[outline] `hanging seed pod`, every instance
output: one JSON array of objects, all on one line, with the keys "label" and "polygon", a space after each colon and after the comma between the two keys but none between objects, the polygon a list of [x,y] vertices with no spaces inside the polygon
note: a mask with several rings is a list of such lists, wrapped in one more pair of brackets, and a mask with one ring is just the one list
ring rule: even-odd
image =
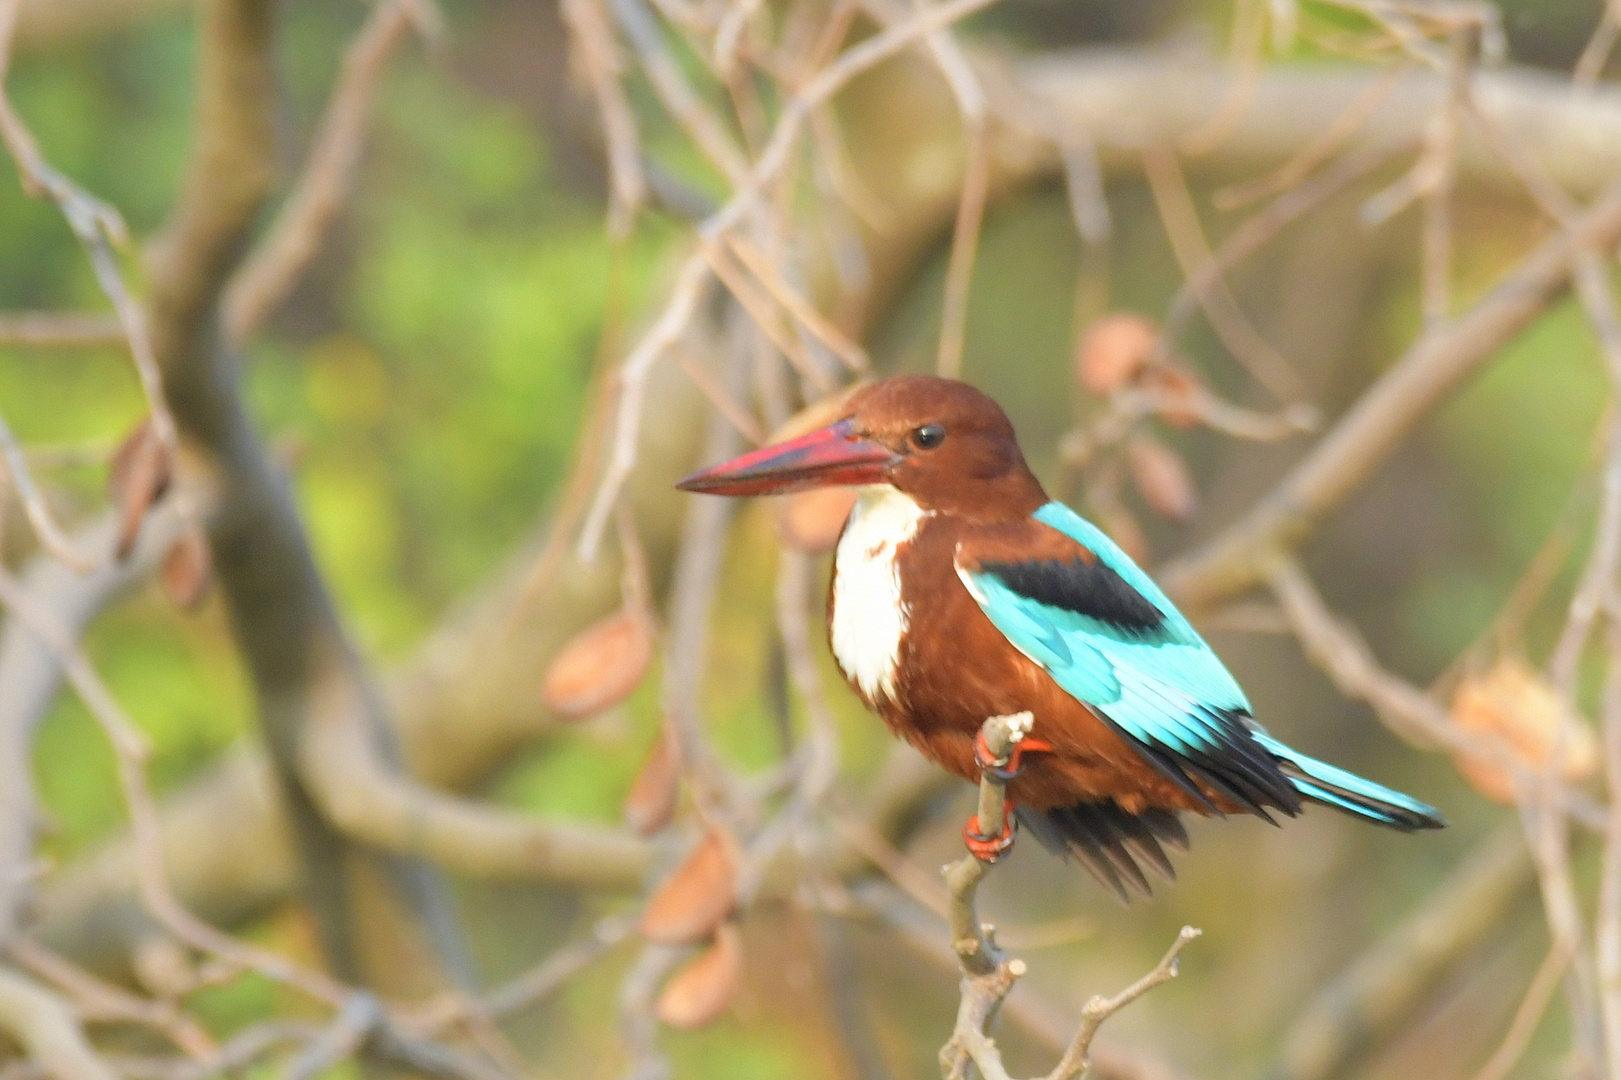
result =
[{"label": "hanging seed pod", "polygon": [[1077,346],[1074,373],[1079,383],[1093,394],[1106,396],[1134,380],[1147,365],[1158,343],[1160,335],[1158,327],[1145,317],[1130,312],[1114,312],[1094,320]]},{"label": "hanging seed pod", "polygon": [[857,498],[856,492],[849,488],[822,488],[796,493],[783,500],[779,520],[780,531],[784,543],[793,549],[810,554],[820,554],[834,548]]},{"label": "hanging seed pod", "polygon": [[[1533,669],[1518,659],[1502,659],[1483,675],[1467,678],[1459,685],[1450,706],[1454,722],[1465,731],[1496,736],[1514,756],[1535,772],[1545,769],[1558,748],[1558,776],[1571,783],[1591,778],[1598,768],[1598,743],[1588,723],[1567,706],[1555,689]],[[1491,757],[1458,754],[1455,761],[1463,777],[1486,798],[1505,804],[1514,804],[1514,786],[1508,770]]]},{"label": "hanging seed pod", "polygon": [[119,513],[119,524],[115,547],[116,558],[125,559],[132,552],[142,522],[150,506],[165,493],[171,480],[171,465],[167,451],[160,441],[149,418],[137,425],[116,449],[109,463],[108,493]]},{"label": "hanging seed pod", "polygon": [[1156,392],[1165,401],[1157,410],[1157,415],[1169,425],[1182,429],[1193,428],[1201,423],[1202,417],[1197,405],[1197,398],[1202,390],[1202,384],[1192,373],[1177,365],[1157,365],[1144,372],[1142,383],[1145,389]]},{"label": "hanging seed pod", "polygon": [[645,611],[628,607],[580,632],[553,660],[545,675],[541,697],[546,707],[568,720],[593,716],[625,700],[641,682],[652,660],[655,636],[651,618]]},{"label": "hanging seed pod", "polygon": [[1178,452],[1152,436],[1138,435],[1132,439],[1128,449],[1128,459],[1134,484],[1148,506],[1163,517],[1176,521],[1185,520],[1198,506],[1198,492],[1186,463]]},{"label": "hanging seed pod", "polygon": [[636,777],[624,803],[623,814],[626,824],[640,836],[647,837],[663,829],[673,817],[678,803],[679,787],[679,756],[667,732],[661,731]]},{"label": "hanging seed pod", "polygon": [[735,924],[728,922],[718,927],[713,943],[679,970],[665,985],[656,1003],[656,1017],[669,1026],[685,1030],[706,1026],[723,1016],[733,1000],[742,981],[743,959],[741,936]]},{"label": "hanging seed pod", "polygon": [[643,913],[641,932],[647,940],[663,944],[691,944],[707,938],[730,912],[735,902],[738,867],[735,845],[731,838],[718,830],[711,830],[669,877],[655,889]]},{"label": "hanging seed pod", "polygon": [[191,610],[199,606],[206,595],[212,580],[212,566],[211,551],[206,537],[201,527],[193,526],[185,531],[171,546],[164,558],[161,570],[162,587],[171,601],[184,610]]}]

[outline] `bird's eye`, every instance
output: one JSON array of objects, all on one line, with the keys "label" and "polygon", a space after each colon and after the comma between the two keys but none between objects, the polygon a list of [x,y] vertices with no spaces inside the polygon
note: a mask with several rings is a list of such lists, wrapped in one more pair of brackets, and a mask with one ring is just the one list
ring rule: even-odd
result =
[{"label": "bird's eye", "polygon": [[911,434],[911,439],[915,446],[921,449],[932,449],[940,445],[946,436],[942,425],[934,423],[922,426],[914,430]]}]

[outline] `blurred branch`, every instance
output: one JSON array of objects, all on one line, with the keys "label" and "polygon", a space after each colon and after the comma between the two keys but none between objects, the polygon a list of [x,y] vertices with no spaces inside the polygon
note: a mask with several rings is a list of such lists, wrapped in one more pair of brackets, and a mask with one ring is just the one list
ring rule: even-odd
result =
[{"label": "blurred branch", "polygon": [[[756,209],[768,185],[778,178],[789,162],[808,116],[860,75],[924,37],[989,6],[995,0],[950,0],[936,7],[928,8],[847,50],[796,90],[785,106],[770,139],[729,200],[699,226],[700,238],[711,241],[727,234]],[[623,485],[637,464],[637,437],[641,425],[647,374],[685,331],[709,282],[710,269],[703,249],[686,259],[663,310],[619,368],[620,402],[607,469],[583,524],[577,550],[583,560],[594,558],[600,539]]]},{"label": "blurred branch", "polygon": [[1269,562],[1264,574],[1305,654],[1329,675],[1341,692],[1351,699],[1366,702],[1392,731],[1415,745],[1485,758],[1509,773],[1519,790],[1529,794],[1543,787],[1558,788],[1571,818],[1592,831],[1604,829],[1605,810],[1553,778],[1546,778],[1515,754],[1502,738],[1465,731],[1453,723],[1446,709],[1423,691],[1383,668],[1359,634],[1329,609],[1305,570],[1292,556],[1276,555]]},{"label": "blurred branch", "polygon": [[[1203,50],[1181,46],[1109,47],[1054,51],[1000,63],[986,85],[991,94],[1012,94],[1037,116],[1047,117],[1044,129],[1055,136],[1073,132],[1091,138],[1108,170],[1133,171],[1144,145],[1174,145],[1208,117],[1228,94],[1235,75]],[[1433,70],[1411,67],[1394,76],[1370,65],[1272,64],[1261,73],[1251,102],[1219,145],[1189,163],[1215,175],[1266,170],[1288,162],[1330,130],[1382,82],[1393,82],[1383,107],[1374,110],[1340,143],[1347,155],[1378,147],[1390,152],[1417,144],[1450,91],[1446,76]],[[1621,173],[1621,88],[1602,85],[1583,95],[1572,95],[1568,80],[1552,73],[1506,66],[1476,72],[1471,92],[1480,109],[1492,116],[1501,133],[1544,169],[1555,184],[1578,198],[1598,195]],[[1464,127],[1456,157],[1459,182],[1514,190],[1520,180],[1484,137]]]},{"label": "blurred branch", "polygon": [[118,1080],[117,1076],[91,1046],[71,1008],[61,997],[11,969],[0,966],[0,1027],[56,1080]]},{"label": "blurred branch", "polygon": [[1571,286],[1573,258],[1583,249],[1613,246],[1621,237],[1621,186],[1603,196],[1573,230],[1551,237],[1525,258],[1498,286],[1468,311],[1423,334],[1400,360],[1385,372],[1271,493],[1212,541],[1165,566],[1160,579],[1179,603],[1195,607],[1209,606],[1257,583],[1272,552],[1304,541],[1324,517],[1351,495],[1429,412],[1512,337],[1566,293]]},{"label": "blurred branch", "polygon": [[610,238],[617,241],[629,235],[636,216],[649,193],[649,179],[643,168],[634,113],[620,78],[621,68],[610,18],[603,0],[561,0],[559,11],[570,32],[574,60],[583,71],[598,105],[608,157],[610,197],[608,228]]},{"label": "blurred branch", "polygon": [[[29,871],[38,819],[32,774],[33,735],[54,701],[63,676],[59,655],[10,613],[0,635],[0,943],[7,942],[18,929],[33,885]],[[121,561],[103,560],[94,572],[82,576],[59,561],[42,556],[33,560],[19,578],[18,586],[36,606],[48,611],[65,632],[76,638],[110,599],[146,578],[185,527],[175,499],[167,499],[148,514],[131,557]],[[111,514],[73,536],[75,547],[93,551],[110,551],[119,524]]]},{"label": "blurred branch", "polygon": [[125,342],[124,333],[116,317],[96,314],[66,313],[26,313],[0,316],[0,346],[15,347],[74,347],[115,345]]},{"label": "blurred branch", "polygon": [[182,0],[23,0],[17,30],[17,44],[24,47],[52,47],[81,38],[108,34],[167,10],[182,7]]},{"label": "blurred branch", "polygon": [[1211,251],[1177,157],[1168,149],[1151,147],[1143,153],[1143,168],[1173,250],[1187,284],[1226,348],[1275,399],[1292,403],[1304,397],[1304,386],[1293,365],[1266,340],[1244,314],[1226,282]]},{"label": "blurred branch", "polygon": [[121,987],[102,980],[33,941],[20,937],[5,950],[17,965],[72,996],[83,1018],[88,1021],[139,1024],[160,1033],[195,1060],[208,1060],[217,1056],[220,1050],[200,1022],[185,1013],[174,1000],[143,998]]},{"label": "blurred branch", "polygon": [[345,54],[339,76],[302,173],[268,233],[231,277],[224,296],[221,318],[226,336],[233,344],[243,342],[288,298],[348,201],[361,160],[375,92],[387,62],[413,27],[432,42],[443,32],[432,0],[378,0],[366,23]]},{"label": "blurred branch", "polygon": [[[172,461],[178,449],[178,432],[164,392],[162,375],[144,313],[127,288],[114,248],[128,246],[128,230],[118,210],[88,192],[46,160],[35,138],[15,110],[4,88],[21,0],[0,0],[0,138],[16,164],[25,193],[35,197],[45,197],[55,204],[87,256],[99,286],[112,305],[124,334],[150,413],[150,424],[161,448]],[[28,488],[27,476],[18,459],[8,462],[13,481]],[[30,501],[30,517],[38,530],[44,528]],[[54,545],[48,527],[40,535],[48,548]],[[65,553],[70,564],[76,561],[71,553],[57,552],[60,558]]]},{"label": "blurred branch", "polygon": [[1506,826],[1491,835],[1397,928],[1316,993],[1291,1026],[1268,1076],[1273,1080],[1324,1080],[1341,1076],[1407,1026],[1429,992],[1453,965],[1500,930],[1515,904],[1526,898],[1535,876],[1524,838],[1516,827]]},{"label": "blurred branch", "polygon": [[437,792],[403,777],[379,757],[365,724],[366,709],[348,678],[329,678],[312,689],[313,708],[300,741],[300,777],[327,819],[345,835],[384,849],[419,856],[442,868],[468,877],[523,878],[591,888],[629,888],[638,885],[650,862],[651,848],[624,829],[539,817]]}]

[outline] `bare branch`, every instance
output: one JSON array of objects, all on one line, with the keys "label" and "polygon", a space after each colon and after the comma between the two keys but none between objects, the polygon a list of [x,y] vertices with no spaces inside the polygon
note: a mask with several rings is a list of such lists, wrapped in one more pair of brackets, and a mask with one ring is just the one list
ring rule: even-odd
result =
[{"label": "bare branch", "polygon": [[[997,946],[990,927],[980,924],[975,905],[977,888],[992,866],[971,853],[944,869],[950,898],[949,921],[952,943],[961,969],[961,999],[953,1035],[939,1053],[944,1080],[967,1080],[970,1063],[985,1080],[1010,1080],[995,1042],[984,1031],[1025,969],[1024,961],[1007,958]],[[1060,1059],[1044,1080],[1072,1080],[1089,1071],[1091,1045],[1102,1023],[1150,990],[1176,976],[1179,954],[1201,931],[1185,925],[1166,954],[1150,972],[1113,997],[1093,996],[1084,1007],[1078,1027]],[[983,745],[993,760],[1005,766],[1014,749],[1030,731],[1030,713],[988,718],[982,728]],[[1005,820],[1006,779],[988,767],[982,772],[977,819],[981,837],[994,837],[1013,822]]]},{"label": "bare branch", "polygon": [[1328,1080],[1355,1068],[1356,1062],[1404,1028],[1426,993],[1466,954],[1487,942],[1528,894],[1534,875],[1526,843],[1517,827],[1501,827],[1475,849],[1416,910],[1339,975],[1319,988],[1288,1029],[1270,1073],[1279,1080]]},{"label": "bare branch", "polygon": [[0,966],[0,1026],[13,1038],[56,1080],[120,1080],[90,1044],[71,1009],[60,997],[12,970]]},{"label": "bare branch", "polygon": [[125,342],[123,330],[116,317],[94,314],[64,313],[26,313],[0,317],[0,346],[37,348],[50,347],[78,347],[115,345]]},{"label": "bare branch", "polygon": [[1578,231],[1554,236],[1537,248],[1487,296],[1463,314],[1423,335],[1363,396],[1278,487],[1214,540],[1163,568],[1162,582],[1181,604],[1198,608],[1233,595],[1256,583],[1270,550],[1298,543],[1353,492],[1424,416],[1513,335],[1526,326],[1570,287],[1574,252],[1593,246],[1608,247],[1621,240],[1621,191],[1620,187],[1604,197],[1582,217]]},{"label": "bare branch", "polygon": [[647,846],[624,830],[528,815],[434,791],[402,777],[378,757],[365,722],[366,710],[346,676],[337,676],[314,688],[312,713],[306,723],[300,748],[301,775],[311,796],[334,826],[346,836],[392,851],[421,856],[437,865],[469,876],[547,880],[584,887],[623,888],[638,885],[651,857]]},{"label": "bare branch", "polygon": [[1225,346],[1256,380],[1280,401],[1295,401],[1303,396],[1303,387],[1293,367],[1259,333],[1244,314],[1219,272],[1207,268],[1215,264],[1178,162],[1170,151],[1152,148],[1143,154],[1144,168],[1173,249],[1188,284]]},{"label": "bare branch", "polygon": [[[290,295],[347,202],[360,163],[375,90],[387,62],[412,27],[418,9],[432,12],[431,0],[378,0],[366,23],[345,54],[341,71],[302,173],[267,236],[231,277],[222,302],[221,320],[227,338],[237,344],[247,339]],[[428,33],[436,23],[422,29]]]},{"label": "bare branch", "polygon": [[1279,554],[1269,560],[1265,574],[1307,656],[1324,670],[1347,697],[1367,702],[1394,733],[1423,748],[1440,748],[1489,760],[1505,769],[1527,794],[1543,787],[1559,787],[1572,815],[1589,829],[1603,829],[1604,811],[1576,792],[1566,791],[1563,784],[1545,783],[1540,773],[1527,765],[1499,738],[1465,732],[1454,724],[1445,709],[1430,696],[1381,667],[1363,640],[1328,608],[1302,567],[1292,557]]}]

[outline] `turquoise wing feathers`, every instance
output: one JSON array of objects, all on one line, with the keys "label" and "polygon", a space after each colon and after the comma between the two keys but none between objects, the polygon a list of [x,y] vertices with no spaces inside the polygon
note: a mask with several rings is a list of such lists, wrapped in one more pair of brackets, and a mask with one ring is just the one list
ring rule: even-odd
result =
[{"label": "turquoise wing feathers", "polygon": [[1095,555],[1100,564],[1157,611],[1158,619],[1110,620],[1106,613],[1068,608],[1040,601],[1015,588],[997,568],[958,568],[963,580],[991,621],[1019,650],[1044,667],[1065,691],[1101,713],[1135,739],[1182,754],[1217,751],[1231,738],[1229,714],[1250,711],[1250,704],[1231,674],[1152,580],[1108,536],[1056,501],[1037,511],[1034,519],[1069,536]]},{"label": "turquoise wing feathers", "polygon": [[1034,514],[1035,521],[1072,539],[1091,556],[1059,562],[965,563],[959,554],[957,573],[987,616],[1015,647],[1046,670],[1059,686],[1109,723],[1157,768],[1212,810],[1205,791],[1217,791],[1265,818],[1265,806],[1296,814],[1302,796],[1401,829],[1437,827],[1443,819],[1426,804],[1299,753],[1272,738],[1252,720],[1250,703],[1232,675],[1160,588],[1104,533],[1059,502],[1049,502]]}]

